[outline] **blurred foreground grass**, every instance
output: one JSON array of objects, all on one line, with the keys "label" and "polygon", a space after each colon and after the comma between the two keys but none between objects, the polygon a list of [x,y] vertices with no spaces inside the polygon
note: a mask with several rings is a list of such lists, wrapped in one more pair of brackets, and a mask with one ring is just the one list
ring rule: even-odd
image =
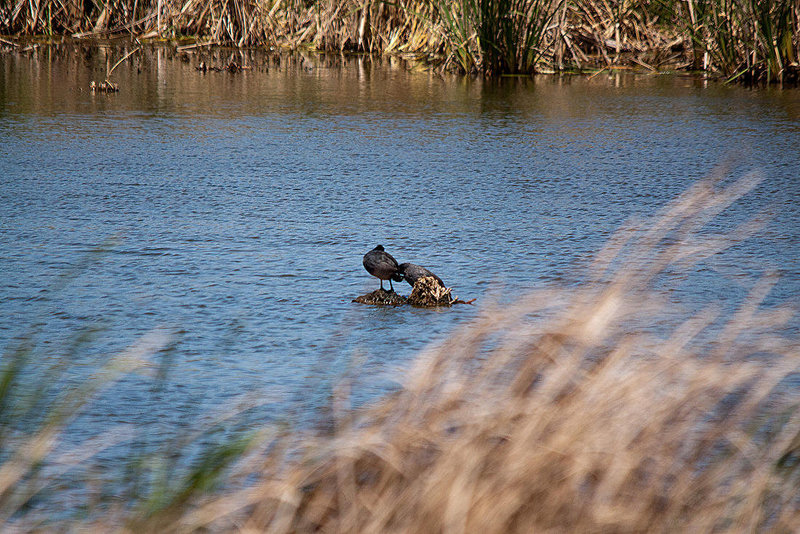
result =
[{"label": "blurred foreground grass", "polygon": [[[0,442],[3,464],[0,470],[0,518],[7,529],[148,532],[238,531],[259,532],[577,532],[793,532],[800,523],[800,418],[797,411],[798,339],[788,326],[795,318],[793,309],[761,305],[774,281],[769,275],[755,282],[749,296],[733,314],[712,306],[689,316],[664,299],[664,273],[686,272],[760,229],[757,218],[722,234],[710,232],[709,224],[730,205],[759,184],[754,175],[732,180],[723,169],[719,174],[697,184],[654,217],[622,228],[594,259],[585,285],[536,291],[511,306],[488,306],[476,320],[420,354],[405,376],[401,390],[362,410],[349,409],[347,382],[338,385],[331,405],[332,425],[324,432],[264,427],[204,446],[182,472],[161,468],[141,471],[127,502],[109,504],[95,497],[84,516],[53,520],[46,511],[26,504],[53,480],[53,467],[91,461],[93,452],[108,444],[103,440],[72,455],[52,457],[64,426],[98,391],[123,374],[140,370],[169,342],[156,332],[104,366],[103,380],[49,396],[19,380],[36,351],[24,343],[4,357],[0,388]],[[185,445],[161,454],[174,459],[190,449]],[[25,429],[16,424],[25,413],[34,422]],[[53,383],[57,369],[34,383]]]}]

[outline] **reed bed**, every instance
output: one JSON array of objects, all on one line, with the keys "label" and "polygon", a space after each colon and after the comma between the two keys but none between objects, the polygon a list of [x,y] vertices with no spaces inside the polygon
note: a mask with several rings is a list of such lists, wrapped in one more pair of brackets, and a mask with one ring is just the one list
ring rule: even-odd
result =
[{"label": "reed bed", "polygon": [[800,4],[792,0],[761,2],[750,0],[492,0],[401,0],[393,3],[376,0],[162,0],[10,0],[0,5],[0,33],[18,35],[71,35],[90,38],[131,35],[140,38],[181,40],[188,37],[204,43],[230,44],[241,47],[264,46],[405,55],[464,72],[491,75],[637,66],[645,69],[684,68],[705,71],[748,83],[773,82],[797,82],[800,75]]},{"label": "reed bed", "polygon": [[715,235],[708,230],[719,214],[759,183],[756,176],[722,180],[722,174],[694,186],[655,217],[622,228],[588,268],[588,281],[579,287],[542,289],[509,306],[488,306],[478,319],[422,353],[404,377],[402,388],[374,406],[359,410],[349,408],[347,382],[340,383],[333,398],[328,432],[283,432],[252,445],[230,474],[225,491],[193,495],[149,514],[133,513],[99,518],[92,527],[129,532],[243,531],[248,532],[792,532],[800,522],[800,415],[796,387],[800,350],[796,333],[786,333],[795,310],[761,305],[775,279],[766,274],[734,313],[713,306],[691,315],[664,300],[664,284],[758,230],[757,220]]},{"label": "reed bed", "polygon": [[798,74],[798,42],[800,38],[800,7],[792,0],[780,0],[768,2],[760,2],[749,0],[713,0],[707,3],[694,2],[690,0],[688,4],[692,9],[689,13],[688,27],[696,49],[702,50],[704,65],[712,64],[731,79],[743,77],[746,82],[767,81],[781,81],[788,77],[796,81]]}]

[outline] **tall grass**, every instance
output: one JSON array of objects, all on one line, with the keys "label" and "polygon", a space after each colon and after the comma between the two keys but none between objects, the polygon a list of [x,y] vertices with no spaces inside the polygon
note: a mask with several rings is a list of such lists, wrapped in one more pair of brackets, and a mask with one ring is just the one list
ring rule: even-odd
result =
[{"label": "tall grass", "polygon": [[681,64],[751,82],[775,82],[796,81],[800,75],[800,4],[792,0],[761,1],[753,0],[529,0],[400,0],[394,3],[377,0],[127,0],[9,0],[0,4],[0,33],[36,35],[71,35],[96,37],[133,35],[142,38],[177,39],[189,37],[212,43],[257,46],[309,47],[327,50],[408,54],[428,58],[464,72],[493,75],[541,70],[636,64],[650,69]]},{"label": "tall grass", "polygon": [[480,71],[489,74],[533,73],[538,60],[545,51],[548,26],[564,0],[462,0],[455,3],[433,0],[436,14],[444,29],[450,54],[464,72]]},{"label": "tall grass", "polygon": [[0,4],[0,33],[36,35],[64,34],[85,37],[100,37],[134,35],[140,38],[175,39],[190,37],[210,42],[240,46],[310,46],[328,50],[393,51],[412,51],[436,44],[421,20],[407,16],[412,11],[423,15],[429,10],[423,2],[399,5],[371,0],[120,0],[99,3],[89,0],[11,0]]},{"label": "tall grass", "polygon": [[[119,524],[102,528],[121,528],[125,525],[146,525],[150,529],[169,518],[183,515],[189,502],[216,489],[221,479],[226,479],[230,466],[248,455],[253,444],[263,441],[258,432],[238,428],[230,420],[241,412],[241,408],[229,405],[228,411],[194,427],[191,433],[176,430],[173,437],[152,435],[152,429],[131,424],[120,424],[96,430],[94,435],[75,443],[74,430],[86,431],[81,417],[121,380],[139,375],[157,384],[165,371],[164,364],[155,360],[172,345],[172,334],[163,330],[153,330],[117,355],[88,357],[94,338],[101,333],[95,326],[76,334],[70,344],[54,355],[42,351],[35,331],[25,335],[4,353],[0,367],[0,532],[48,531],[72,528],[86,529],[110,508],[120,510]],[[96,458],[112,450],[116,466],[101,465]]]}]

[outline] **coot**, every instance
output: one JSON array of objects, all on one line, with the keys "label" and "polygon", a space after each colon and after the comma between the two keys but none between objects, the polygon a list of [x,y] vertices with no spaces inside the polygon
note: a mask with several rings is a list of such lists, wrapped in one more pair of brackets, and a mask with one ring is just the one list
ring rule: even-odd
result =
[{"label": "coot", "polygon": [[446,287],[443,281],[436,275],[424,267],[410,263],[403,263],[398,266],[398,273],[413,287],[417,280],[424,277],[434,277],[442,287]]},{"label": "coot", "polygon": [[364,255],[363,260],[363,264],[366,270],[372,275],[380,279],[380,288],[383,289],[382,284],[383,280],[389,280],[390,286],[390,290],[393,291],[392,280],[399,282],[403,280],[402,275],[398,273],[398,262],[389,253],[385,252],[383,245],[379,245]]}]

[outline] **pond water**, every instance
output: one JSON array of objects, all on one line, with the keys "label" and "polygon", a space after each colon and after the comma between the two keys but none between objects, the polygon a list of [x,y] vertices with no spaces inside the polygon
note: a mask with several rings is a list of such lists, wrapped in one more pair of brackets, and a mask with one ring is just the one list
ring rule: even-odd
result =
[{"label": "pond water", "polygon": [[[475,315],[481,302],[518,295],[551,283],[574,283],[577,270],[627,218],[652,214],[733,153],[741,158],[737,174],[759,169],[767,178],[758,190],[732,207],[731,220],[741,220],[766,209],[773,215],[765,236],[720,255],[719,267],[735,270],[734,282],[699,282],[685,290],[694,303],[741,298],[752,285],[748,278],[771,268],[782,275],[770,302],[797,302],[800,282],[800,90],[748,90],[681,76],[613,73],[589,77],[506,78],[491,82],[443,76],[390,60],[250,52],[178,53],[166,48],[145,49],[117,67],[112,76],[122,89],[114,95],[88,91],[122,55],[122,50],[68,45],[0,56],[0,349],[9,350],[36,325],[36,343],[43,355],[56,359],[81,330],[95,324],[103,328],[85,351],[95,356],[115,353],[152,330],[162,327],[175,336],[166,377],[157,390],[145,379],[127,378],[95,405],[76,430],[78,441],[113,423],[134,423],[164,429],[187,424],[209,409],[224,407],[244,393],[266,400],[255,418],[287,418],[300,424],[329,399],[330,385],[347,372],[356,378],[354,398],[357,403],[393,388],[393,373],[420,351]],[[438,310],[370,307],[350,302],[379,285],[361,266],[362,255],[380,243],[399,260],[422,264],[437,273],[464,299],[476,298],[477,305]],[[234,61],[249,68],[235,73],[197,71],[200,60],[217,67]]]}]

